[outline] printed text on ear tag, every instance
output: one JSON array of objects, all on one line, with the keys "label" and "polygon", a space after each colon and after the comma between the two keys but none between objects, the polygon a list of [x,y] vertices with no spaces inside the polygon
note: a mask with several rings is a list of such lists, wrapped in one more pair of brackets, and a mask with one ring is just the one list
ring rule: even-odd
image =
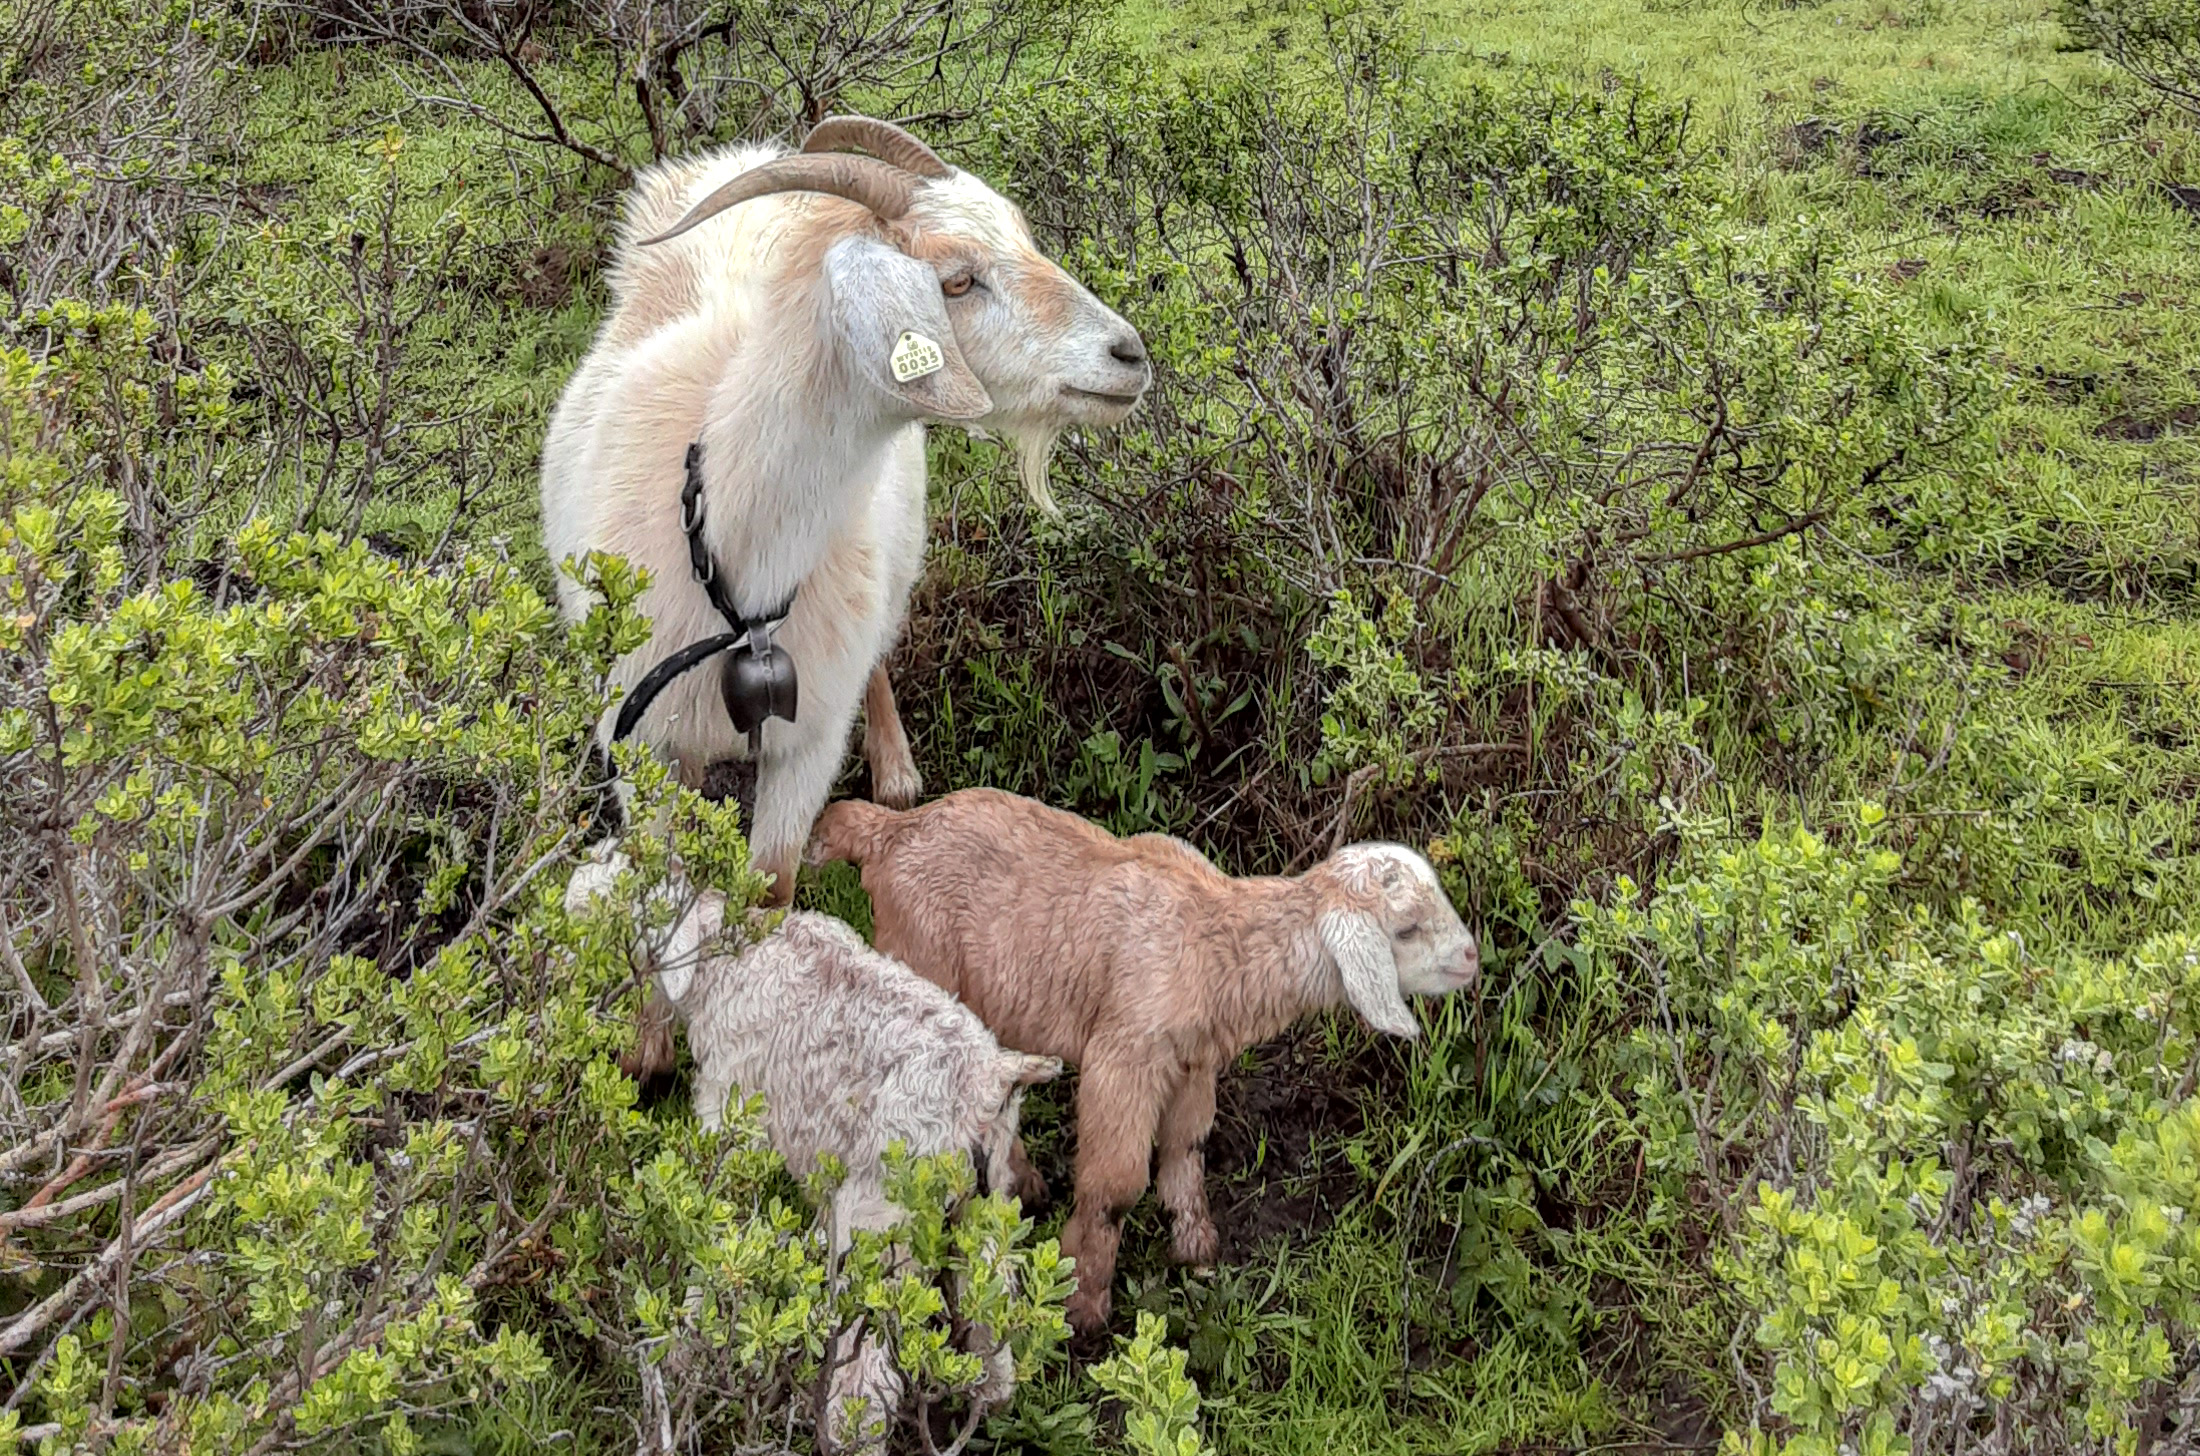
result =
[{"label": "printed text on ear tag", "polygon": [[940,370],[944,364],[944,353],[935,341],[914,332],[904,332],[899,337],[891,355],[892,371],[897,382],[907,383]]}]

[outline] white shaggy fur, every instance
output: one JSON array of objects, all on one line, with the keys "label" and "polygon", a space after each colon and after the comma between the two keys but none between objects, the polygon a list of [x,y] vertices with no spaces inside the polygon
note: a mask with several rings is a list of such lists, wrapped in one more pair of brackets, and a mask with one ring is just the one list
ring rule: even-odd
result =
[{"label": "white shaggy fur", "polygon": [[[1045,455],[1064,428],[1122,420],[1150,378],[1136,331],[1038,252],[1027,224],[1011,204],[966,172],[922,181],[905,216],[887,221],[842,198],[795,191],[757,197],[658,245],[641,245],[727,181],[786,153],[777,147],[744,146],[664,163],[640,176],[630,196],[610,274],[612,303],[595,344],[566,387],[551,421],[542,457],[543,542],[555,563],[596,550],[623,556],[653,576],[639,606],[655,625],[651,642],[618,664],[613,679],[628,691],[662,658],[725,627],[691,574],[678,503],[688,443],[702,441],[707,542],[743,613],[763,613],[800,588],[780,640],[798,665],[798,718],[762,727],[752,844],[757,865],[778,876],[777,896],[790,896],[799,853],[838,769],[867,682],[874,792],[881,802],[908,805],[922,791],[879,664],[900,628],[925,545],[925,421],[943,419],[981,425],[1022,447],[1027,485],[1046,508]],[[716,664],[704,664],[668,687],[635,730],[696,786],[712,761],[746,752],[723,707]],[[895,382],[885,359],[905,328],[938,341],[947,363],[929,378]],[[559,600],[569,621],[586,613],[588,593],[563,580]]]},{"label": "white shaggy fur", "polygon": [[[796,1176],[809,1176],[827,1153],[840,1159],[847,1172],[825,1216],[834,1255],[846,1251],[854,1229],[890,1229],[899,1216],[886,1195],[884,1154],[897,1141],[913,1156],[968,1150],[994,1189],[1007,1187],[1023,1096],[1029,1086],[1059,1074],[1060,1060],[1005,1051],[968,1008],[900,963],[871,949],[844,922],[806,911],[788,914],[773,933],[752,946],[726,936],[724,895],[672,885],[659,893],[685,900],[672,927],[645,937],[637,949],[684,1022],[697,1069],[693,1093],[698,1118],[708,1130],[721,1128],[728,1097],[738,1093],[762,1095],[768,1139]],[[870,1418],[892,1417],[900,1398],[900,1378],[887,1351],[866,1340],[834,1372],[827,1408],[837,1426],[856,1397],[868,1397]],[[565,903],[576,913],[610,888],[627,861],[606,844],[569,881]],[[1005,1401],[1014,1389],[1013,1357],[1005,1347],[986,1349],[987,1378],[972,1398],[990,1406]],[[993,1344],[978,1330],[979,1349]],[[867,1435],[852,1444],[875,1447]]]}]

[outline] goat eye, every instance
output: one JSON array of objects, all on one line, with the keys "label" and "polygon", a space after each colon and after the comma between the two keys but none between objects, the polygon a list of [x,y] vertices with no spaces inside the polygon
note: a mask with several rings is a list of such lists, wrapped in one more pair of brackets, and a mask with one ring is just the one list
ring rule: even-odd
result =
[{"label": "goat eye", "polygon": [[1418,925],[1409,925],[1397,931],[1397,939],[1408,940],[1418,938],[1422,932],[1422,927]]},{"label": "goat eye", "polygon": [[949,297],[961,297],[970,291],[976,281],[972,276],[962,275],[947,279],[941,284],[943,293]]}]

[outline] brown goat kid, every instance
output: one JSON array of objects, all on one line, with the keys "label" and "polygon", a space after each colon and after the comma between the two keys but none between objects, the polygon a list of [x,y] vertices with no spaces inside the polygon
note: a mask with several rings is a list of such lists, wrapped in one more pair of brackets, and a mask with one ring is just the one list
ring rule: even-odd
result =
[{"label": "brown goat kid", "polygon": [[[830,804],[818,822],[807,853],[811,862],[854,861],[873,900],[876,947],[962,999],[1006,1047],[1079,1065],[1075,1206],[1061,1243],[1077,1264],[1078,1287],[1067,1308],[1072,1325],[1085,1335],[1106,1326],[1122,1218],[1144,1192],[1158,1139],[1158,1193],[1172,1220],[1172,1258],[1192,1265],[1213,1262],[1220,1247],[1205,1196],[1202,1150],[1214,1117],[1217,1071],[1231,1059],[1307,1014],[1346,1001],[1376,1029],[1411,1040],[1419,1031],[1404,996],[1444,994],[1475,984],[1479,949],[1424,858],[1400,845],[1352,844],[1297,878],[1228,878],[1183,840],[1151,834],[1119,839],[1080,818],[996,789],[968,789],[902,813],[857,800]],[[1017,1158],[1020,1193],[1035,1193],[1027,1162]]]}]

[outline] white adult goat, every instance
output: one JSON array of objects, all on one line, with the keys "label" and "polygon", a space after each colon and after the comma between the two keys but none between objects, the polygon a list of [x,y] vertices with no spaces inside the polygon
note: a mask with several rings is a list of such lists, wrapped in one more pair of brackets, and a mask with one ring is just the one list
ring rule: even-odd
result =
[{"label": "white adult goat", "polygon": [[[622,556],[653,575],[639,606],[655,625],[651,641],[617,665],[614,680],[630,691],[657,663],[726,626],[692,572],[680,505],[688,446],[699,443],[704,542],[738,613],[753,620],[793,597],[779,640],[800,670],[796,718],[768,720],[760,732],[751,851],[785,902],[813,822],[837,774],[860,697],[875,798],[910,804],[922,789],[883,666],[923,559],[926,421],[969,423],[1016,442],[1025,488],[1050,513],[1046,458],[1066,428],[1119,423],[1146,389],[1151,373],[1139,334],[1039,251],[1017,207],[898,127],[863,117],[837,117],[814,128],[801,155],[750,145],[663,163],[642,175],[630,194],[610,272],[612,308],[552,416],[542,460],[543,541],[554,562],[596,550]],[[712,761],[747,751],[720,696],[718,671],[698,669],[675,680],[640,719],[636,732],[697,786]],[[651,1006],[631,1072],[668,1070],[673,1048],[662,1005]],[[568,579],[559,593],[568,620],[585,614],[589,594]],[[608,712],[598,734],[608,743],[616,716]]]}]

